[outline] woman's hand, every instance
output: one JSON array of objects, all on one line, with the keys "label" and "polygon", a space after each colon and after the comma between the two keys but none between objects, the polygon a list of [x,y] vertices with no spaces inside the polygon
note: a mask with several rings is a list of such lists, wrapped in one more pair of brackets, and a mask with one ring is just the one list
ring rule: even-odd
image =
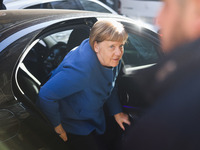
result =
[{"label": "woman's hand", "polygon": [[125,128],[123,124],[124,123],[128,124],[129,126],[131,124],[129,120],[129,118],[127,114],[120,112],[122,113],[119,113],[115,115],[114,116],[116,121],[122,129],[123,130],[125,130]]},{"label": "woman's hand", "polygon": [[68,140],[67,135],[61,124],[58,125],[58,126],[54,128],[56,133],[59,134],[60,138],[64,141],[66,142]]}]

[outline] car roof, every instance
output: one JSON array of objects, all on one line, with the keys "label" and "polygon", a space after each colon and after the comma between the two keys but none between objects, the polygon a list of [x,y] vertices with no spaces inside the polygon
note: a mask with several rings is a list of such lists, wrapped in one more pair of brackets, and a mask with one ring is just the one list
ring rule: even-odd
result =
[{"label": "car roof", "polygon": [[[88,11],[82,10],[73,10],[55,9],[20,9],[18,10],[1,10],[0,12],[0,16],[2,17],[6,16],[5,17],[12,19],[11,20],[25,21],[23,20],[31,20],[35,18],[36,18],[51,17],[58,15],[61,16],[63,15],[68,17],[72,16],[73,17],[77,16],[76,17],[80,16],[78,17],[85,16],[94,16],[99,14],[98,12],[94,12],[92,13]],[[99,13],[102,14],[104,13]],[[109,15],[111,15],[110,13]],[[12,18],[13,17],[15,18]]]},{"label": "car roof", "polygon": [[[111,14],[99,12],[94,12],[82,10],[73,10],[55,9],[21,9],[17,10],[1,10],[0,13],[0,20],[1,25],[10,23],[19,22],[26,22],[31,21],[36,19],[38,20],[44,18],[58,18],[56,19],[63,18],[74,18],[93,17],[97,17],[114,18],[125,19],[126,21],[135,22],[135,24],[138,24],[145,27],[143,23],[143,25],[132,19],[121,15],[115,14]],[[5,22],[6,21],[2,22],[1,20],[5,17],[7,21]],[[0,31],[2,27],[0,25]]]},{"label": "car roof", "polygon": [[[72,19],[91,18],[101,17],[108,18],[122,18],[122,16],[118,15],[111,14],[105,13],[93,12],[82,10],[71,10],[53,9],[23,9],[19,10],[1,10],[0,13],[0,40],[5,38],[9,35],[4,33],[10,30],[11,32],[12,28],[15,33],[18,29],[20,32],[20,30],[29,26],[37,25],[42,23],[43,24],[47,23],[47,21],[49,25],[52,24]],[[13,33],[9,32],[9,34]]]},{"label": "car roof", "polygon": [[[111,17],[124,18],[123,16],[112,14],[105,13],[93,12],[82,10],[71,10],[53,9],[22,9],[18,10],[1,10],[0,13],[0,22],[1,26],[0,27],[0,32],[3,28],[7,28],[12,24],[19,24],[25,22],[31,22],[35,20],[42,20],[44,21],[52,19],[54,20],[59,19],[81,18],[92,17],[104,17],[109,18]],[[3,21],[1,20],[6,19]],[[128,19],[127,17],[126,19]]]},{"label": "car roof", "polygon": [[0,30],[0,39],[5,38],[10,35],[6,34],[2,34],[9,30],[12,30],[12,28],[16,28],[12,31],[15,32],[17,28],[20,32],[20,28],[24,28],[23,26],[33,26],[34,24],[38,24],[42,23],[45,24],[45,22],[52,22],[49,24],[65,21],[72,19],[91,18],[113,18],[120,20],[124,20],[124,21],[133,23],[141,27],[144,27],[154,32],[157,32],[154,30],[155,29],[148,26],[144,26],[139,24],[133,20],[129,18],[123,16],[112,14],[105,13],[93,12],[82,10],[71,10],[51,9],[23,9],[19,10],[1,10],[0,13],[0,25],[1,23]]}]

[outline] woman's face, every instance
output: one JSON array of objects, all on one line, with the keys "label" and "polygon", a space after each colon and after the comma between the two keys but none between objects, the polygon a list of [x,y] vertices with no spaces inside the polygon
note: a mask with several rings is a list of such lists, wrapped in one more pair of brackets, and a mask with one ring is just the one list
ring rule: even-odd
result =
[{"label": "woman's face", "polygon": [[101,42],[95,42],[94,45],[94,51],[95,51],[100,62],[103,66],[108,67],[116,67],[119,63],[120,59],[121,59],[124,52],[124,42],[112,41],[103,41]]}]

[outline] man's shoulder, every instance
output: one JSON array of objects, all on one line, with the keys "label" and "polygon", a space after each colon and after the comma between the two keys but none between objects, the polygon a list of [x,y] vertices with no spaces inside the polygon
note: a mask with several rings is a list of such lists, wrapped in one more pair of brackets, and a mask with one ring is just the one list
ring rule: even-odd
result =
[{"label": "man's shoulder", "polygon": [[[182,72],[183,73],[190,73],[196,69],[200,70],[199,69],[200,57],[200,39],[198,39],[194,41],[189,43],[184,44],[179,47],[178,47],[171,52],[163,61],[159,69],[160,72],[163,68],[170,70],[172,74],[174,72],[176,73],[180,73],[181,70]],[[184,77],[184,74],[182,74],[183,75]]]},{"label": "man's shoulder", "polygon": [[164,94],[167,91],[177,86],[182,83],[188,81],[184,81],[191,79],[195,74],[199,74],[200,66],[199,68],[200,60],[200,39],[197,40],[190,43],[188,43],[176,48],[169,54],[154,66],[145,70],[140,72],[138,83],[141,88],[142,88],[143,92],[143,94],[148,101],[147,103],[151,103],[155,101],[159,96]]}]

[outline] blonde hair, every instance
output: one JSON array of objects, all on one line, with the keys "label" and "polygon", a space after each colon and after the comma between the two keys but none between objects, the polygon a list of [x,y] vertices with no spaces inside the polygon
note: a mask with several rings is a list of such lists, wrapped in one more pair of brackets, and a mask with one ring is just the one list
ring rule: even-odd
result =
[{"label": "blonde hair", "polygon": [[120,23],[114,20],[99,20],[101,21],[97,21],[93,26],[90,32],[89,41],[89,42],[93,50],[94,48],[94,42],[101,42],[106,40],[109,41],[114,41],[123,42],[125,43],[128,37],[128,35],[124,28],[124,26]]}]

